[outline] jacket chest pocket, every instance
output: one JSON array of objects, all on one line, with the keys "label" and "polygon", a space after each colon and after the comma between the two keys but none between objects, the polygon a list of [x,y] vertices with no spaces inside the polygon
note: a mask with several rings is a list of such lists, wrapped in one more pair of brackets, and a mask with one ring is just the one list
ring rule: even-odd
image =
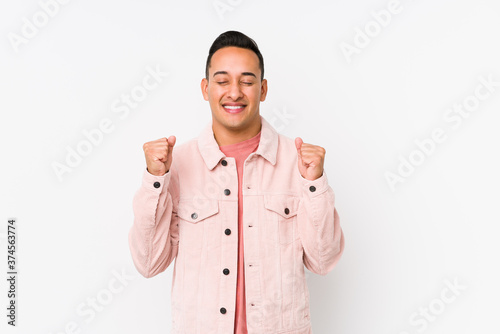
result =
[{"label": "jacket chest pocket", "polygon": [[265,219],[263,222],[265,237],[272,241],[279,243],[283,245],[289,244],[299,239],[297,220],[297,214],[300,202],[300,198],[295,196],[283,195],[264,195]]},{"label": "jacket chest pocket", "polygon": [[212,248],[209,246],[215,244],[216,231],[219,224],[219,205],[217,200],[207,199],[179,199],[177,214],[179,218],[179,251],[187,254],[198,255],[201,250],[205,247]]}]

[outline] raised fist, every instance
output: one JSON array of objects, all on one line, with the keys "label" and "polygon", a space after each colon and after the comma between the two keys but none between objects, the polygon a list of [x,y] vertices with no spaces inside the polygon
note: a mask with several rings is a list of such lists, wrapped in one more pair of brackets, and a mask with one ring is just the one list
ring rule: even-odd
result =
[{"label": "raised fist", "polygon": [[148,142],[143,145],[143,148],[147,165],[148,172],[154,175],[158,176],[162,176],[169,171],[172,161],[172,153],[176,140],[176,136],[171,136],[167,138],[165,137],[154,141]]}]

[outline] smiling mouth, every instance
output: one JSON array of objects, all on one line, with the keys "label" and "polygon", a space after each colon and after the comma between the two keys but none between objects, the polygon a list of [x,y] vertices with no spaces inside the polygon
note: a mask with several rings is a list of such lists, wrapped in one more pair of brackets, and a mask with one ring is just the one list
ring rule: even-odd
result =
[{"label": "smiling mouth", "polygon": [[244,110],[246,106],[247,105],[223,105],[224,110],[229,113],[234,114],[238,113]]}]

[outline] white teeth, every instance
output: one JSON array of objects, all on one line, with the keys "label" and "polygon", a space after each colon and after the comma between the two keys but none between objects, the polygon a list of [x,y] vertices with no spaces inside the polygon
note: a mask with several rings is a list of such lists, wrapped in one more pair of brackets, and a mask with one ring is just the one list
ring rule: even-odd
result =
[{"label": "white teeth", "polygon": [[240,109],[244,107],[242,106],[224,106],[224,108],[231,109]]}]

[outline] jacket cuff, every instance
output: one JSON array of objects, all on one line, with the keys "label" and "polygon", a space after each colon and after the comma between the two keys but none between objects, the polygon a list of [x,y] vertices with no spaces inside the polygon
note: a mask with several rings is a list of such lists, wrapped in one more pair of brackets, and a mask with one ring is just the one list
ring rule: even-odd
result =
[{"label": "jacket cuff", "polygon": [[304,190],[304,192],[308,194],[308,196],[312,198],[317,196],[323,193],[328,190],[329,187],[326,172],[324,169],[323,172],[322,176],[321,176],[315,180],[310,180],[306,179],[299,174],[303,184]]},{"label": "jacket cuff", "polygon": [[160,194],[164,188],[168,187],[168,185],[170,181],[171,176],[171,172],[169,171],[162,176],[157,176],[150,173],[149,172],[146,167],[144,171],[142,181],[142,187],[146,188],[146,189],[154,192]]}]

